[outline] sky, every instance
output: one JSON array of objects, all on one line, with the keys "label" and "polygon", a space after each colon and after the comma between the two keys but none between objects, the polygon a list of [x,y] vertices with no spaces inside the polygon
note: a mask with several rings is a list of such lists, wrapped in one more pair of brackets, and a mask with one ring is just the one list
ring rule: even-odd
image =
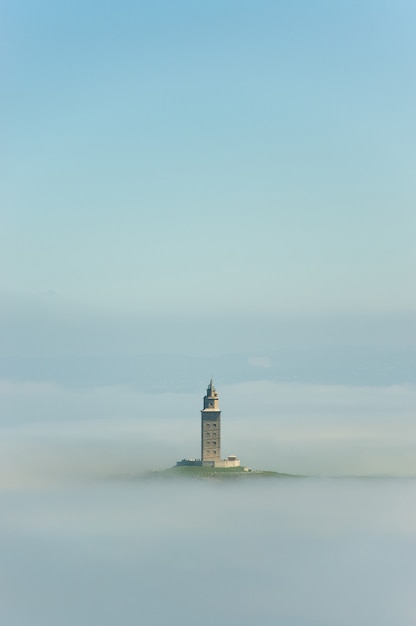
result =
[{"label": "sky", "polygon": [[[387,433],[400,421],[401,445],[413,447],[416,436],[408,417],[414,409],[416,354],[414,269],[415,265],[415,86],[413,78],[416,50],[413,28],[416,10],[413,2],[358,2],[241,0],[124,2],[28,0],[3,1],[0,8],[1,119],[0,252],[0,385],[5,429],[13,423],[37,423],[40,433],[63,422],[81,424],[80,437],[108,406],[113,407],[112,419],[136,420],[139,431],[151,413],[162,422],[172,414],[198,415],[201,397],[211,374],[224,398],[230,421],[242,410],[238,388],[258,421],[258,432],[283,434],[286,418],[280,402],[290,393],[295,430],[307,414],[323,420],[317,428],[320,443],[311,459],[285,456],[285,464],[298,471],[328,472],[416,473],[406,451],[397,467],[391,461],[393,450],[375,462],[348,463],[336,447],[333,466],[316,452],[325,449],[325,433],[339,417],[348,441],[351,424],[381,414]],[[175,445],[155,439],[154,453],[167,444],[166,463],[179,452]],[[368,413],[357,405],[363,393],[374,400]],[[272,407],[266,411],[257,410],[249,392],[256,387],[255,399]],[[334,402],[314,405],[320,388]],[[261,458],[261,441],[254,455],[247,452],[251,464]],[[170,393],[185,399],[180,411]],[[76,408],[73,417],[65,410],[65,401]],[[279,461],[269,453],[266,460],[275,468]],[[311,398],[312,405],[298,403],[297,397]],[[25,441],[36,435],[19,431]],[[125,395],[133,399],[125,408]]]},{"label": "sky", "polygon": [[1,6],[1,124],[2,216],[1,251],[3,310],[29,326],[28,310],[64,323],[65,315],[83,321],[88,315],[109,319],[191,317],[200,320],[287,316],[372,316],[415,314],[415,297],[410,274],[415,264],[414,161],[416,87],[412,78],[416,52],[412,26],[416,10],[412,2],[327,2],[215,1],[99,2],[92,0],[68,2],[7,0]]}]

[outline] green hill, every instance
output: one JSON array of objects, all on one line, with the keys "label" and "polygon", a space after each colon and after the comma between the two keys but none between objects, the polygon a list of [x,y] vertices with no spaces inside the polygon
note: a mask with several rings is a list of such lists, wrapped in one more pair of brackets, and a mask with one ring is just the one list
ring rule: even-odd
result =
[{"label": "green hill", "polygon": [[199,479],[230,480],[248,480],[258,478],[272,477],[279,478],[299,478],[300,476],[264,470],[245,470],[244,467],[221,468],[194,466],[176,466],[160,471],[151,474],[163,477],[187,477]]}]

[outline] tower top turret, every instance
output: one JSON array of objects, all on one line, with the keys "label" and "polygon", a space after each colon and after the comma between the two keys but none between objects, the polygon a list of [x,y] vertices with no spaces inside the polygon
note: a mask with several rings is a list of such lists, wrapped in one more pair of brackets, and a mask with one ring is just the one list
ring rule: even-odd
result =
[{"label": "tower top turret", "polygon": [[204,398],[203,410],[212,410],[219,411],[218,398],[218,394],[214,386],[212,377],[208,386],[206,395]]}]

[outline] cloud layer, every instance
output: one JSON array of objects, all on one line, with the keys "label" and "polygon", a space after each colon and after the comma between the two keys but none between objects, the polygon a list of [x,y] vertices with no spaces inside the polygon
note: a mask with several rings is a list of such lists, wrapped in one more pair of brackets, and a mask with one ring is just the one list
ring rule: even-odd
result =
[{"label": "cloud layer", "polygon": [[199,622],[203,626],[216,622],[239,626],[286,624],[292,626],[351,625],[414,626],[415,559],[414,548],[416,515],[413,479],[284,479],[236,485],[200,482],[157,480],[92,484],[81,487],[1,493],[0,545],[2,553],[0,621],[15,626],[33,624],[69,626],[77,622],[79,626],[146,623],[150,626]]}]

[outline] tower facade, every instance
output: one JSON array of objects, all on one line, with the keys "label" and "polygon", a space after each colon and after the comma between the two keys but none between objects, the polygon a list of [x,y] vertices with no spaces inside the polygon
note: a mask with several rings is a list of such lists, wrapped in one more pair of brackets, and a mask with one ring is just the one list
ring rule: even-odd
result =
[{"label": "tower facade", "polygon": [[203,400],[203,408],[201,412],[201,458],[202,464],[215,465],[221,460],[221,412],[219,408],[219,403],[218,394],[215,389],[211,378],[206,395]]},{"label": "tower facade", "polygon": [[[218,394],[214,387],[212,379],[211,380],[203,400],[203,408],[201,412],[201,459],[189,458],[185,458],[175,464],[178,466],[207,466],[217,468],[235,468],[240,467],[240,460],[234,455],[230,455],[225,459],[221,460],[221,412],[219,408],[219,403]],[[244,471],[249,471],[245,467]]]}]

